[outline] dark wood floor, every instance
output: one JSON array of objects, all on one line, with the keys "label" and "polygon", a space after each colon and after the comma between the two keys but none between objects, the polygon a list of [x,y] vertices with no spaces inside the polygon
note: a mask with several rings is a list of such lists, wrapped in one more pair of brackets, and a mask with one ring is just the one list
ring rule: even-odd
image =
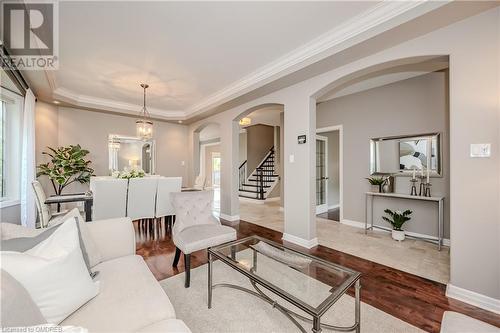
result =
[{"label": "dark wood floor", "polygon": [[324,213],[318,214],[317,216],[322,218],[331,220],[336,221],[340,221],[340,209],[338,208],[334,208],[336,209],[331,209]]},{"label": "dark wood floor", "polygon": [[[444,311],[449,310],[459,312],[500,327],[500,315],[489,312],[456,300],[450,299],[445,296],[445,285],[392,268],[322,246],[318,246],[306,252],[311,254],[358,271],[362,273],[361,283],[362,287],[361,300],[391,315],[429,332],[439,332],[441,319]],[[175,250],[171,239],[170,230],[163,228],[152,233],[150,229],[144,225],[134,222],[137,240],[137,254],[143,256],[149,267],[157,279],[161,280],[183,272],[184,268],[182,258],[177,269],[171,268]],[[258,235],[283,244],[282,233],[250,223],[241,220],[239,224],[233,225],[237,232],[239,238],[254,235]],[[205,264],[207,260],[206,251],[199,251],[192,254],[191,265],[195,267]],[[298,248],[297,246],[284,242],[288,246]],[[349,294],[353,295],[352,289]]]}]

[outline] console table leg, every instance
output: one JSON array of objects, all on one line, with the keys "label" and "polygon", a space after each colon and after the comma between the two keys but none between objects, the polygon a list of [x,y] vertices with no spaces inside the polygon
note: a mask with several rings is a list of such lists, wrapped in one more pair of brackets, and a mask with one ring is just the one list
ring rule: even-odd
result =
[{"label": "console table leg", "polygon": [[212,303],[212,257],[209,251],[208,254],[208,307],[210,310]]}]

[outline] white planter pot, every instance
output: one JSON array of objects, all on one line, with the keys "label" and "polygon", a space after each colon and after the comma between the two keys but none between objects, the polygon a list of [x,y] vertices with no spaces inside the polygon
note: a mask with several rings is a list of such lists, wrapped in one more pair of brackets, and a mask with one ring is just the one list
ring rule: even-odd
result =
[{"label": "white planter pot", "polygon": [[399,241],[403,241],[405,238],[405,232],[401,230],[392,230],[392,238],[395,240]]}]

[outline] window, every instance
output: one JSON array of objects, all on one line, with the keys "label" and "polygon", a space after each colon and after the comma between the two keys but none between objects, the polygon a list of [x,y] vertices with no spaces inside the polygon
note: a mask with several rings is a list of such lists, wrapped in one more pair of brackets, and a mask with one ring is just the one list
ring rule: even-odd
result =
[{"label": "window", "polygon": [[14,93],[7,89],[1,88],[0,91],[0,144],[0,207],[5,207],[19,203],[20,195],[20,177],[21,155],[21,141],[22,117],[23,97]]}]

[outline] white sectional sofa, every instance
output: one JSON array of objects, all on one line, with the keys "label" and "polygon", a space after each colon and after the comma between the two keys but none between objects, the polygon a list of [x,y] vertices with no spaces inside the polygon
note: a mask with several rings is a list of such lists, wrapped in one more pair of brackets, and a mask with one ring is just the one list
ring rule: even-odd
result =
[{"label": "white sectional sofa", "polygon": [[[99,294],[84,305],[64,320],[60,325],[85,327],[90,332],[191,332],[181,320],[176,319],[175,311],[168,297],[149,269],[142,257],[135,255],[135,233],[131,220],[127,218],[119,218],[86,223],[88,234],[92,239],[99,256],[93,259],[95,264],[91,270],[99,272],[95,279],[99,281]],[[35,236],[39,231],[27,229],[17,225],[1,223],[1,240],[10,238]]]}]

